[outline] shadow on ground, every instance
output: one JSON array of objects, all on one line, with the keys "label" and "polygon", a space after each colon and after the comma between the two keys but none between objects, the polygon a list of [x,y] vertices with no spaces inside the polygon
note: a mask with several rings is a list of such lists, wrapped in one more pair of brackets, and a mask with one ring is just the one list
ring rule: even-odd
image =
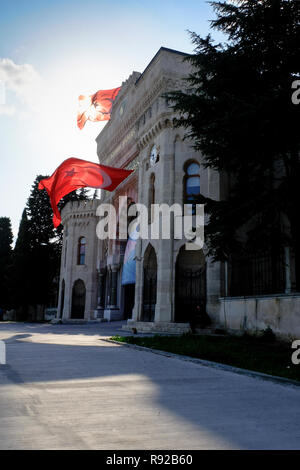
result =
[{"label": "shadow on ground", "polygon": [[[298,449],[300,440],[299,421],[300,417],[299,390],[193,364],[182,361],[99,341],[97,344],[55,344],[54,335],[100,335],[99,331],[110,331],[94,325],[23,325],[9,324],[6,332],[25,331],[7,338],[7,366],[0,366],[0,384],[16,386],[18,390],[26,395],[25,401],[38,396],[36,406],[33,398],[29,414],[37,417],[45,405],[38,400],[52,403],[55,396],[54,409],[56,413],[66,413],[66,420],[74,423],[69,425],[72,432],[85,426],[93,433],[100,425],[109,433],[117,427],[121,435],[114,448],[208,448],[210,436],[213,448],[278,449]],[[5,394],[5,403],[0,393],[0,416],[19,407],[13,395]],[[48,334],[52,342],[35,342],[34,334]],[[92,418],[98,423],[98,427],[89,423]],[[178,442],[177,428],[183,440]],[[82,442],[77,448],[84,447]]]}]

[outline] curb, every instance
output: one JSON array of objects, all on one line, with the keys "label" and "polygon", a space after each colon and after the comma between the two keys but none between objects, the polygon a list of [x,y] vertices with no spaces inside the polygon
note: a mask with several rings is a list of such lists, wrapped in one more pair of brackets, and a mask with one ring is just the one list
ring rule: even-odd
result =
[{"label": "curb", "polygon": [[273,382],[279,384],[283,385],[296,387],[300,387],[300,382],[295,380],[282,377],[278,376],[275,376],[255,371],[244,369],[229,365],[192,357],[173,353],[156,349],[146,347],[128,343],[105,338],[101,338],[101,341],[104,341],[115,344],[120,345],[134,349],[153,353],[159,355],[175,359],[179,359],[186,362],[190,362],[202,365],[206,367],[212,368],[234,373],[241,375],[245,375],[250,377]]}]

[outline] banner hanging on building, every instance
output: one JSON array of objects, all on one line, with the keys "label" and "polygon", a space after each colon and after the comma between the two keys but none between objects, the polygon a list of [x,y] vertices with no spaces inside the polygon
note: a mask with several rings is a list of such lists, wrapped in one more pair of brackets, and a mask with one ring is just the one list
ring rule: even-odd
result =
[{"label": "banner hanging on building", "polygon": [[136,247],[138,236],[138,228],[132,232],[128,238],[125,251],[124,259],[121,284],[124,285],[131,284],[135,284],[136,280],[136,262],[135,255]]}]

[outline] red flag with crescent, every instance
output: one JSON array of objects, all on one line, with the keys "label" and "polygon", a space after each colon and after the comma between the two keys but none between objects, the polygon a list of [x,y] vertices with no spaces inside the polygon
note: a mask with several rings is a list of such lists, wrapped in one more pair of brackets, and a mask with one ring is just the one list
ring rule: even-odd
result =
[{"label": "red flag with crescent", "polygon": [[108,191],[114,191],[118,185],[132,173],[132,170],[127,170],[94,163],[76,158],[70,158],[61,163],[61,164],[50,177],[42,180],[39,183],[38,189],[46,189],[49,196],[51,205],[53,212],[53,223],[56,228],[61,222],[61,217],[57,205],[60,200],[67,194],[79,188],[88,187],[104,189]]},{"label": "red flag with crescent", "polygon": [[86,96],[82,95],[79,96],[79,107],[77,117],[77,124],[80,130],[83,128],[87,120],[94,122],[101,121],[105,121],[110,119],[111,111],[113,102],[115,99],[121,88],[121,87],[108,90],[98,90],[95,94]]}]

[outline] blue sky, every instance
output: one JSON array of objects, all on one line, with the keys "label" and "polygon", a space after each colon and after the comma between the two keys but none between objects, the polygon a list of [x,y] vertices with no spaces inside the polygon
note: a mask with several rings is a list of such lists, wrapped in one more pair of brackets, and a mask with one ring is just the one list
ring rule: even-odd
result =
[{"label": "blue sky", "polygon": [[[8,1],[0,0],[0,100],[4,93],[4,100],[0,101],[0,215],[11,217],[14,235],[17,234],[20,218],[36,174],[51,174],[64,159],[74,156],[97,162],[95,138],[106,123],[87,123],[83,130],[79,131],[76,126],[77,98],[79,94],[90,94],[100,89],[118,87],[134,70],[142,72],[160,47],[163,46],[191,53],[193,49],[187,30],[195,31],[204,37],[209,31],[209,20],[214,18],[213,10],[206,1],[159,0],[109,0],[14,0]],[[212,37],[221,40],[215,31]]]}]

